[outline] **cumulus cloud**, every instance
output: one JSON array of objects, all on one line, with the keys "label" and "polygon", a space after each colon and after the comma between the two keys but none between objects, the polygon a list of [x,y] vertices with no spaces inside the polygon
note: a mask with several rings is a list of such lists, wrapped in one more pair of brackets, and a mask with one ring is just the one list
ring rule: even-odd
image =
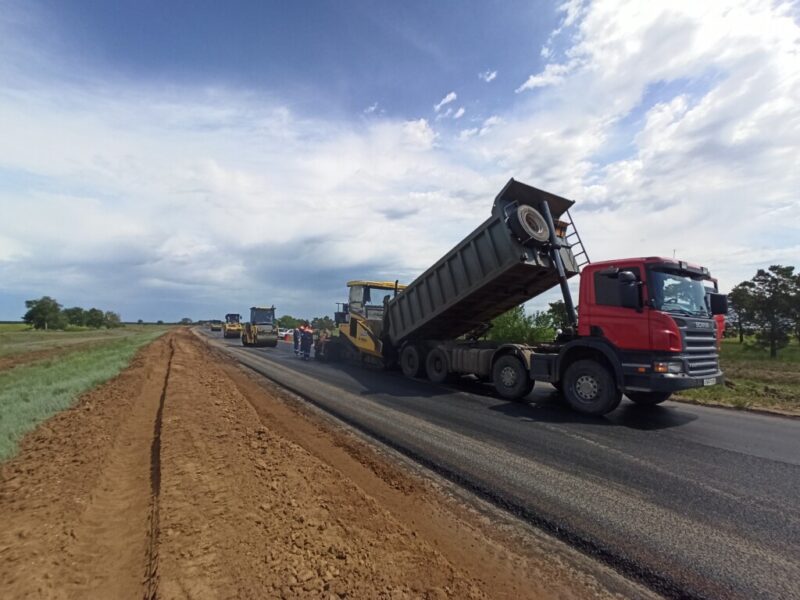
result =
[{"label": "cumulus cloud", "polygon": [[453,102],[457,99],[457,95],[454,91],[450,91],[438,104],[434,105],[434,111],[438,112],[446,105]]},{"label": "cumulus cloud", "polygon": [[366,114],[371,114],[375,113],[378,108],[378,102],[375,102],[367,107],[363,112]]},{"label": "cumulus cloud", "polygon": [[498,71],[496,70],[488,70],[478,74],[478,78],[488,83],[492,81],[497,77]]},{"label": "cumulus cloud", "polygon": [[457,111],[453,114],[453,119],[459,119],[464,116],[465,112],[466,112],[464,108],[465,107],[459,107]]}]

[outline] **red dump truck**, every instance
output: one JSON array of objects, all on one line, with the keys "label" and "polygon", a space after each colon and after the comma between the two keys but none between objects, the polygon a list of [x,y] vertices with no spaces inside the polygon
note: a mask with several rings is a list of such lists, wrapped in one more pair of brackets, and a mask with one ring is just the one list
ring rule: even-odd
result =
[{"label": "red dump truck", "polygon": [[[500,396],[518,400],[530,393],[536,381],[550,383],[560,389],[569,405],[583,413],[598,415],[614,410],[624,394],[639,404],[658,404],[682,389],[722,384],[723,378],[718,362],[717,315],[727,313],[727,296],[717,293],[716,282],[705,268],[675,259],[647,257],[591,263],[569,213],[572,201],[511,179],[494,200],[492,216],[403,290],[397,289],[372,305],[359,303],[357,312],[350,312],[347,305],[336,315],[340,327],[347,333],[355,323],[372,338],[385,364],[398,363],[405,375],[442,382],[451,377],[470,374],[493,384]],[[559,285],[570,324],[553,342],[532,345],[482,340],[492,318]],[[573,301],[567,279],[581,273],[578,310]],[[342,334],[334,343],[345,344],[352,338]],[[364,352],[355,346],[350,353]]]}]

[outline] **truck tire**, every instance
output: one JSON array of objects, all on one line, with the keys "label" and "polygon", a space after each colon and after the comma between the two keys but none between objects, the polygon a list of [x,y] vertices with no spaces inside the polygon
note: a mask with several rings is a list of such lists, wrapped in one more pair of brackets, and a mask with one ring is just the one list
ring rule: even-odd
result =
[{"label": "truck tire", "polygon": [[650,406],[662,403],[671,397],[671,392],[626,392],[626,396],[636,404]]},{"label": "truck tire", "polygon": [[613,376],[606,367],[596,361],[589,359],[575,361],[567,368],[563,382],[563,390],[564,398],[573,409],[584,414],[599,416],[612,411],[619,405],[622,395],[616,386]]},{"label": "truck tire", "polygon": [[433,383],[444,383],[452,379],[452,375],[449,371],[448,359],[446,354],[441,348],[435,348],[428,353],[425,362],[427,376]]},{"label": "truck tire", "polygon": [[413,344],[409,344],[404,346],[401,352],[400,361],[401,370],[406,377],[413,378],[421,377],[423,373],[423,366],[424,364],[419,347]]},{"label": "truck tire", "polygon": [[499,395],[510,400],[520,400],[529,394],[533,388],[534,381],[530,379],[527,371],[522,361],[515,356],[509,355],[505,355],[500,357],[495,363],[492,370],[492,375],[494,386]]}]

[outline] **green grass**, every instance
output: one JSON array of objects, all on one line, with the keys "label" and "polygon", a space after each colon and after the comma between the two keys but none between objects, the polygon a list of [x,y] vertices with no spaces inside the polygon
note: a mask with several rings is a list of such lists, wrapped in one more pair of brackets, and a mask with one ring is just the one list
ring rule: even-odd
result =
[{"label": "green grass", "polygon": [[145,331],[110,340],[103,345],[73,352],[42,362],[0,371],[0,460],[4,460],[16,454],[17,444],[23,435],[54,414],[71,406],[80,394],[112,378],[128,365],[137,350],[164,333],[165,328],[151,328]]},{"label": "green grass", "polygon": [[0,323],[0,334],[9,332],[13,332],[24,331],[32,328],[28,324],[24,323],[7,323]]},{"label": "green grass", "polygon": [[0,327],[0,357],[54,348],[61,348],[92,341],[103,342],[138,335],[144,333],[156,331],[162,332],[166,330],[167,326],[147,325],[131,325],[114,329],[93,329],[77,328],[66,331],[46,331],[29,329],[25,324],[14,324],[2,323]]},{"label": "green grass", "polygon": [[770,359],[768,351],[755,348],[751,343],[740,344],[737,339],[725,339],[723,343],[720,357],[722,370],[725,374],[728,385],[684,391],[679,395],[696,402],[726,405],[741,409],[752,408],[775,410],[800,414],[800,345],[796,340],[779,352],[778,359]]}]

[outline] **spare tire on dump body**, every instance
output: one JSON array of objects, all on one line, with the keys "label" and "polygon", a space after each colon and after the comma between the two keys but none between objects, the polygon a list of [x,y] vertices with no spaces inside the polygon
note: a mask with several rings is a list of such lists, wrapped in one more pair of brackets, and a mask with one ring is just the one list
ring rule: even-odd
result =
[{"label": "spare tire on dump body", "polygon": [[508,225],[521,243],[539,245],[546,243],[549,239],[549,230],[546,221],[539,211],[528,205],[519,205],[508,218]]}]

